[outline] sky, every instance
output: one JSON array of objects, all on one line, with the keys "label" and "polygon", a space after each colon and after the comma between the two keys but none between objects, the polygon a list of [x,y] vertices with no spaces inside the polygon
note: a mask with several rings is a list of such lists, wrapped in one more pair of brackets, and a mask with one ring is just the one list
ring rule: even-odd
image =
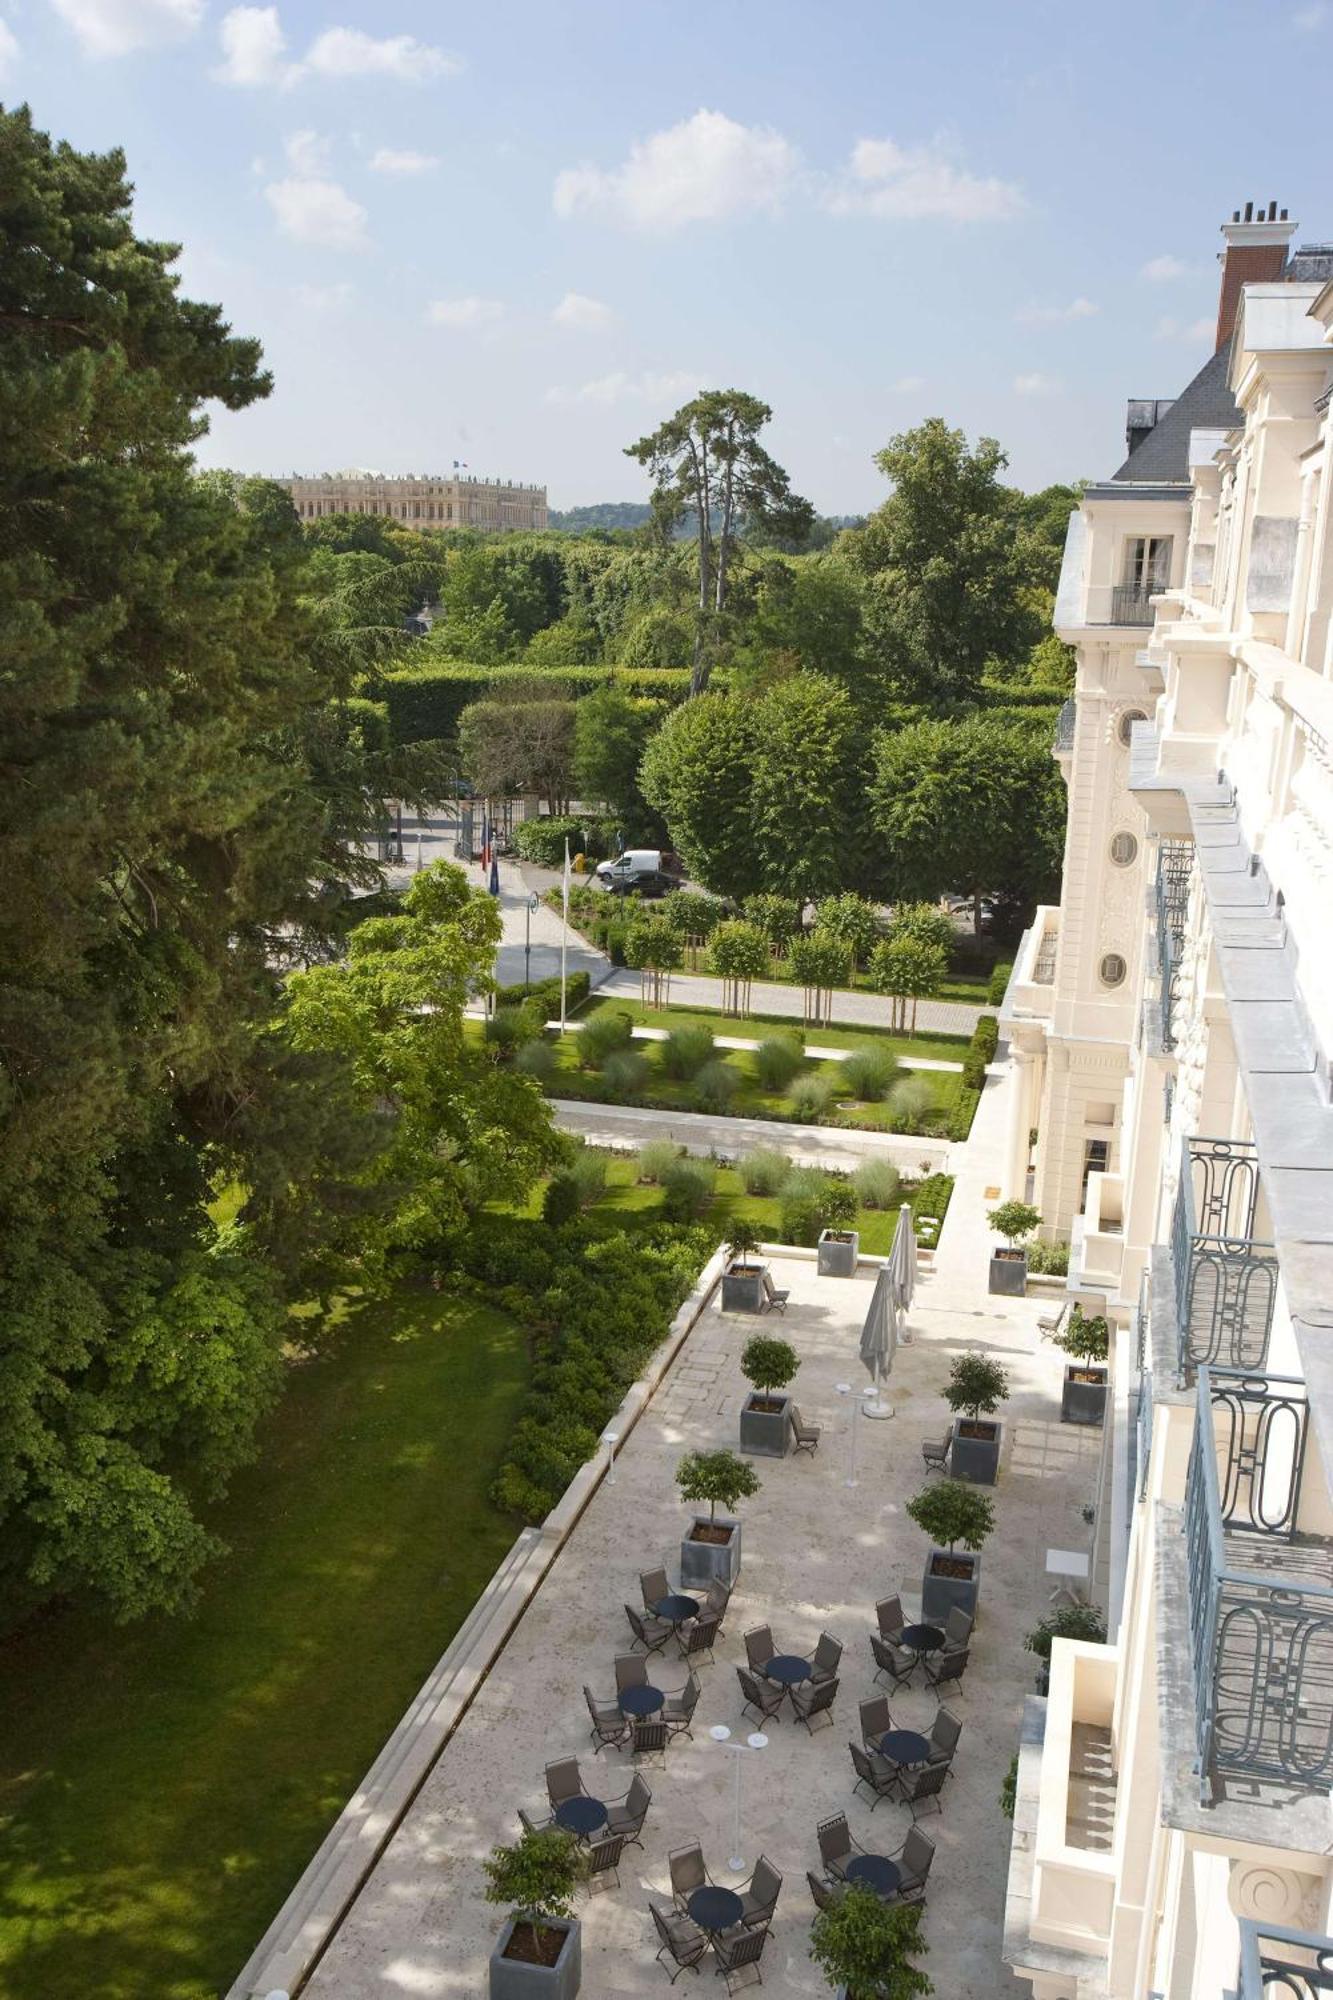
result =
[{"label": "sky", "polygon": [[1327,172],[1327,80],[1333,72],[1333,0],[1123,0],[1115,9],[1013,0],[513,0],[464,8],[418,0],[280,0],[273,7],[212,0],[0,0],[0,94],[80,149],[126,149],[139,234],[182,243],[182,289],[222,304],[236,331],[260,337],[276,380],[271,398],[243,413],[215,412],[200,461],[274,475],[358,466],[388,472],[446,472],[459,459],[478,475],[546,483],[552,507],[646,497],[646,478],[623,450],[701,387],[745,388],[773,407],[769,446],[820,512],[859,513],[885,496],[874,452],[927,415],[1002,441],[1017,485],[1106,475],[1121,461],[1125,399],[1175,394],[1212,351],[1220,223],[1248,199],[1290,207],[1300,242],[1333,238],[1333,188]]}]

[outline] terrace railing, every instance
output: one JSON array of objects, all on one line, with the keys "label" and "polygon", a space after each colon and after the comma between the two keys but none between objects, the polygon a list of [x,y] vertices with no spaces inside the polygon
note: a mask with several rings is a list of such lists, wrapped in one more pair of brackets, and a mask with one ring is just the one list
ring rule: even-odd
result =
[{"label": "terrace railing", "polygon": [[1159,986],[1160,1043],[1163,1050],[1171,1049],[1172,1018],[1176,997],[1176,989],[1183,953],[1194,852],[1193,842],[1186,840],[1164,840],[1160,847],[1154,889]]},{"label": "terrace railing", "polygon": [[1319,2000],[1333,1994],[1333,1939],[1325,1935],[1297,1931],[1243,1920],[1241,1924],[1241,1955],[1236,2000]]},{"label": "terrace railing", "polygon": [[1072,751],[1074,742],[1076,722],[1076,703],[1073,697],[1069,697],[1063,703],[1058,713],[1056,723],[1052,749],[1055,756],[1069,755]]},{"label": "terrace railing", "polygon": [[1146,586],[1135,584],[1120,585],[1112,587],[1110,624],[1147,627],[1153,624],[1155,615],[1151,600],[1153,592],[1165,589],[1165,583],[1154,583]]},{"label": "terrace railing", "polygon": [[1258,1159],[1252,1142],[1197,1137],[1184,1140],[1172,1225],[1172,1254],[1180,1382],[1186,1384],[1200,1364],[1259,1371],[1265,1366],[1276,1298],[1278,1262],[1272,1243],[1253,1239],[1259,1188]]}]

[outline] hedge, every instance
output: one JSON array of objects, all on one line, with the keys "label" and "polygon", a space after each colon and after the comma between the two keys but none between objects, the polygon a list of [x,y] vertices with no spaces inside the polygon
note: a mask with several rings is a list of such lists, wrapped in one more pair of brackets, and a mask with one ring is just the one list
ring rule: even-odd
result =
[{"label": "hedge", "polygon": [[946,1173],[936,1173],[926,1177],[911,1191],[910,1200],[915,1232],[920,1243],[932,1248],[937,1241],[954,1187],[954,1178]]},{"label": "hedge", "polygon": [[990,1005],[997,1007],[1002,1005],[1013,968],[1011,961],[1000,961],[994,967],[991,973],[987,998]]},{"label": "hedge", "polygon": [[614,823],[592,818],[580,818],[572,816],[531,817],[518,822],[513,829],[513,846],[520,856],[538,865],[554,868],[563,868],[566,840],[571,858],[580,853],[590,860],[604,859],[610,852]]},{"label": "hedge", "polygon": [[[522,1005],[526,999],[539,1002],[546,1008],[548,1018],[559,1018],[561,981],[557,975],[531,982],[526,990],[521,982],[497,988],[495,994],[497,1007],[502,1008]],[[587,999],[590,989],[590,976],[587,971],[579,970],[566,975],[566,1011],[571,1013]]]},{"label": "hedge", "polygon": [[376,700],[386,704],[394,743],[454,738],[462,711],[468,704],[512,687],[540,683],[542,692],[554,698],[576,699],[606,685],[617,685],[632,696],[676,702],[685,700],[691,682],[688,668],[623,668],[609,665],[535,668],[521,664],[486,666],[440,660],[384,673],[369,690]]}]

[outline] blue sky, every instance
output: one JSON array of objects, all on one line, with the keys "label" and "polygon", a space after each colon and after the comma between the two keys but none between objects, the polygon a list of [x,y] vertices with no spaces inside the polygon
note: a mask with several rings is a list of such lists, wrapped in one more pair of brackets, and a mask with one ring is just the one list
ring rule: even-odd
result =
[{"label": "blue sky", "polygon": [[643,475],[621,450],[699,386],[743,386],[773,405],[772,448],[821,511],[859,511],[883,496],[871,455],[889,436],[930,414],[1002,439],[1021,485],[1109,472],[1120,459],[1124,398],[1175,393],[1211,351],[1220,221],[1247,198],[1288,204],[1305,241],[1333,236],[1325,137],[1333,3],[1165,0],[1106,9],[1033,0],[829,0],[511,1],[463,9],[411,0],[283,0],[273,7],[186,0],[0,0],[0,77],[6,102],[29,101],[40,124],[81,147],[126,146],[142,233],[183,241],[186,289],[223,303],[237,330],[261,336],[277,385],[266,405],[216,419],[200,458],[268,473],[362,465],[386,471],[440,470],[459,457],[479,473],[547,482],[553,505],[644,496]]}]

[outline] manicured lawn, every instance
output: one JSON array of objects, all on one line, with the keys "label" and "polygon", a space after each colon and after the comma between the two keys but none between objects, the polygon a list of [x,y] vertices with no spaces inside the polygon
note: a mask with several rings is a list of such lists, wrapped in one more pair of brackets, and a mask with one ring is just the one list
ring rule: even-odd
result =
[{"label": "manicured lawn", "polygon": [[262,1455],[211,1519],[232,1553],[210,1571],[196,1616],[114,1629],[88,1614],[55,1615],[0,1649],[0,1992],[9,2000],[209,2000],[225,1991],[435,1659],[462,1621],[517,1531],[486,1499],[530,1372],[524,1333],[503,1315],[423,1289],[404,1288],[378,1303],[345,1306],[334,1346],[296,1368],[282,1404],[268,1424]]},{"label": "manicured lawn", "polygon": [[961,1063],[968,1047],[968,1036],[924,1032],[910,1037],[872,1027],[850,1028],[834,1026],[808,1029],[788,1017],[757,1014],[739,1016],[723,1014],[720,1010],[669,1005],[659,1008],[646,1007],[621,995],[612,995],[591,999],[578,1011],[577,1018],[585,1021],[602,1009],[628,1012],[636,1025],[666,1030],[696,1024],[708,1026],[715,1034],[758,1040],[786,1031],[819,1048],[857,1049],[870,1047],[887,1048],[899,1057],[937,1060]]}]

